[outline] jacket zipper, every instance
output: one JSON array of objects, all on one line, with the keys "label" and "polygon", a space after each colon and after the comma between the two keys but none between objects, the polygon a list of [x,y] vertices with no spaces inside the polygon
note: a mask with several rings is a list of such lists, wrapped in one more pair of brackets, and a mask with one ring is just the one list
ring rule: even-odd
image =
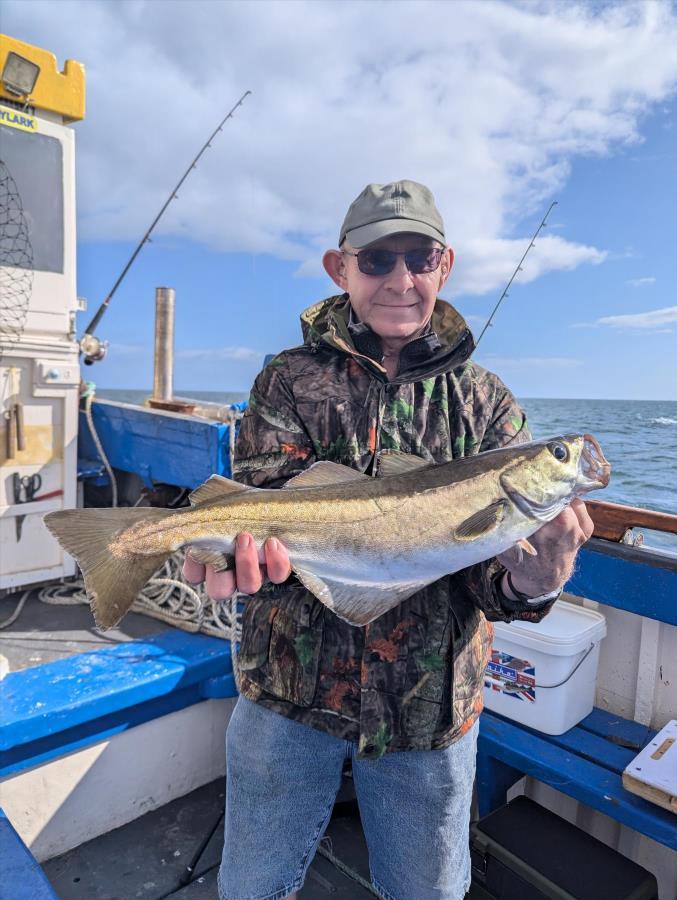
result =
[{"label": "jacket zipper", "polygon": [[377,412],[375,428],[375,435],[374,448],[371,466],[371,477],[377,477],[378,468],[380,445],[380,440],[382,421],[382,409],[385,405],[384,401],[384,397],[388,392],[388,383],[380,383],[378,389],[378,397]]}]

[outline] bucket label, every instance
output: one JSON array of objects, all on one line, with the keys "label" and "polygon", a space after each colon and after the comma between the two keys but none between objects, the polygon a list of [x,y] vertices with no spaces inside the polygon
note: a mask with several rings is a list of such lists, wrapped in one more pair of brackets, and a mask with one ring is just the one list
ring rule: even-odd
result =
[{"label": "bucket label", "polygon": [[522,702],[534,702],[536,698],[536,688],[535,667],[530,661],[517,658],[495,648],[492,648],[490,660],[485,671],[485,677],[484,684],[485,688],[510,696]]}]

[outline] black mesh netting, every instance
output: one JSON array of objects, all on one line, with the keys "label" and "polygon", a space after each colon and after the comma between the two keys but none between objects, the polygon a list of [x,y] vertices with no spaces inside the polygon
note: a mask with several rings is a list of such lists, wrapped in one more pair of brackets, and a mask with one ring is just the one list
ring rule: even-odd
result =
[{"label": "black mesh netting", "polygon": [[16,184],[4,162],[0,159],[0,357],[4,348],[14,343],[21,337],[27,316],[33,281],[33,254],[28,225]]}]

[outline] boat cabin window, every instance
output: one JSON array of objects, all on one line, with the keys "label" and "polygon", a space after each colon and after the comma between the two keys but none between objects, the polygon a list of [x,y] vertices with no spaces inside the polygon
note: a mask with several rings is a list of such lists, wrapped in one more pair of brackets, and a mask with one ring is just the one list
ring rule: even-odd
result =
[{"label": "boat cabin window", "polygon": [[64,273],[64,208],[63,185],[63,152],[61,142],[56,138],[40,134],[32,134],[11,128],[1,128],[0,134],[0,203],[8,218],[0,224],[0,265],[50,272]]}]

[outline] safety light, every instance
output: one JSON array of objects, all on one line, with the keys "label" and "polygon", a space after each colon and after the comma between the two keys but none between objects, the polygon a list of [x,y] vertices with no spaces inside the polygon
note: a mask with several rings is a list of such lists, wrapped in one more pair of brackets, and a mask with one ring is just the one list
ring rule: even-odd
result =
[{"label": "safety light", "polygon": [[33,62],[11,51],[9,51],[1,77],[3,85],[8,92],[16,96],[28,96],[32,92],[40,72],[40,67]]}]

